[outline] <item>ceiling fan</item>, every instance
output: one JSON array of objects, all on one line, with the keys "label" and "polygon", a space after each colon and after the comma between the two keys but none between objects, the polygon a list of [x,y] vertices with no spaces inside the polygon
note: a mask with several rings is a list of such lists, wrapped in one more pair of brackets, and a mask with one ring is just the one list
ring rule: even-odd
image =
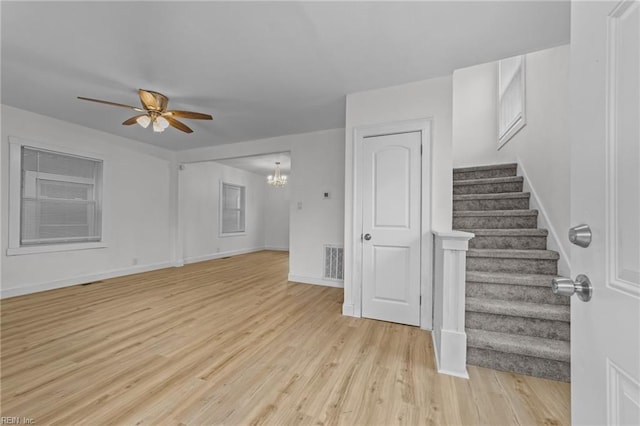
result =
[{"label": "ceiling fan", "polygon": [[171,126],[186,133],[191,133],[194,131],[175,118],[207,120],[212,120],[212,115],[195,112],[174,110],[167,110],[169,98],[164,95],[157,92],[140,89],[138,91],[142,107],[138,107],[107,101],[77,96],[78,99],[127,108],[143,113],[125,120],[122,125],[132,125],[136,122],[145,129],[152,123],[154,132],[163,132],[167,127]]}]

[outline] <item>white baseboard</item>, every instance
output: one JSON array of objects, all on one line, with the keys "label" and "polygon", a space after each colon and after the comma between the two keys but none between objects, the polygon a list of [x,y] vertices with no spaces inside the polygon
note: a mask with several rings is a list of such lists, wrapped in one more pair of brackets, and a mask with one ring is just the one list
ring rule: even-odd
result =
[{"label": "white baseboard", "polygon": [[431,331],[432,340],[432,344],[435,362],[436,370],[438,371],[440,370],[440,366],[439,353],[440,348],[438,344],[438,340],[436,337],[436,330]]},{"label": "white baseboard", "polygon": [[100,273],[80,276],[20,287],[0,290],[0,299],[8,298],[18,296],[82,284],[128,275],[146,272],[159,269],[168,268],[173,266],[173,262],[163,262],[159,263],[146,265],[138,265]]},{"label": "white baseboard", "polygon": [[[441,347],[437,346],[437,341],[434,330],[432,333],[432,340],[436,364],[437,373],[468,379],[470,378],[466,369],[466,333],[452,332],[441,329],[440,340]],[[440,359],[440,352],[442,351],[443,357],[450,359]]]},{"label": "white baseboard", "polygon": [[331,287],[342,288],[344,287],[342,282],[333,281],[321,279],[320,278],[304,276],[289,274],[287,279],[290,281],[308,284],[312,284],[317,285]]},{"label": "white baseboard", "polygon": [[342,314],[345,316],[348,316],[355,317],[354,309],[354,305],[352,304],[343,304],[342,310]]},{"label": "white baseboard", "polygon": [[243,254],[246,254],[260,251],[265,250],[265,246],[249,248],[244,249],[233,250],[222,252],[208,254],[184,258],[184,264],[188,264],[226,257]]},{"label": "white baseboard", "polygon": [[538,227],[542,229],[547,229],[549,233],[549,237],[547,241],[549,249],[556,251],[560,254],[560,258],[558,262],[558,274],[564,276],[570,276],[571,270],[570,259],[568,254],[560,243],[559,235],[551,222],[547,213],[533,185],[531,180],[528,176],[526,170],[518,158],[518,170],[520,175],[524,178],[523,191],[531,193],[530,208],[538,211]]},{"label": "white baseboard", "polygon": [[264,250],[279,251],[289,251],[289,247],[277,246],[270,246],[268,245],[264,247]]}]

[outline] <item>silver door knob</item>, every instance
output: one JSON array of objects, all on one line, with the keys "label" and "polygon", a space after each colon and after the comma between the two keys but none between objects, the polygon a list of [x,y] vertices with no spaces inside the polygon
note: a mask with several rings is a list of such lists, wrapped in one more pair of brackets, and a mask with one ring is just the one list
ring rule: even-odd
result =
[{"label": "silver door knob", "polygon": [[552,292],[557,295],[566,296],[571,296],[576,293],[578,297],[581,301],[587,302],[592,298],[593,288],[589,279],[586,275],[581,274],[577,276],[575,281],[565,277],[555,277],[552,281]]},{"label": "silver door knob", "polygon": [[368,233],[364,235],[364,239],[368,241],[371,240],[372,237],[370,233],[369,235]]}]

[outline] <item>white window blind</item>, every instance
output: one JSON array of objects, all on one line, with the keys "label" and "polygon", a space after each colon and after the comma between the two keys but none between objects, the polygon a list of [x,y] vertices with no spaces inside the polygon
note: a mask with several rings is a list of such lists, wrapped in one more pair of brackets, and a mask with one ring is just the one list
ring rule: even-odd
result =
[{"label": "white window blind", "polygon": [[498,148],[502,146],[516,134],[526,124],[525,109],[525,68],[524,56],[519,56],[499,61],[498,86],[499,90],[498,97]]},{"label": "white window blind", "polygon": [[221,234],[226,234],[243,233],[245,230],[245,187],[243,186],[230,184],[222,182],[221,187],[220,203],[221,205]]},{"label": "white window blind", "polygon": [[102,161],[24,146],[21,149],[21,181],[20,246],[27,246],[102,241],[101,213],[101,201]]}]

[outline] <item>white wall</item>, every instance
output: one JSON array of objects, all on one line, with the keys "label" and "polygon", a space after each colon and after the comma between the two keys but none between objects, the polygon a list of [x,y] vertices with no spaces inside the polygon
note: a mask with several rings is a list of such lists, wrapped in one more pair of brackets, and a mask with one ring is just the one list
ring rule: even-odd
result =
[{"label": "white wall", "polygon": [[[2,240],[0,257],[2,265],[1,290],[4,297],[97,280],[112,276],[123,275],[172,265],[174,224],[171,219],[172,199],[170,177],[173,154],[168,151],[135,141],[2,105],[1,176]],[[105,194],[103,198],[107,248],[61,252],[7,256],[8,214],[8,136],[12,136],[60,147],[72,151],[92,152],[104,157]]]},{"label": "white wall", "polygon": [[[324,267],[323,258],[325,244],[344,245],[344,129],[304,134],[291,146],[291,156],[292,166],[291,177],[290,246],[290,266],[289,279],[295,281],[338,286],[343,284],[323,280]],[[330,192],[330,199],[324,199],[322,192]]]},{"label": "white wall", "polygon": [[532,208],[540,209],[539,226],[550,230],[549,247],[561,252],[560,273],[568,273],[570,245],[566,236],[569,226],[570,191],[569,172],[570,153],[568,119],[569,107],[569,45],[526,54],[526,126],[497,152],[497,62],[485,64],[455,71],[453,77],[453,156],[454,166],[458,167],[515,162],[519,163],[519,174],[524,175],[532,195]]},{"label": "white wall", "polygon": [[[180,172],[180,212],[184,259],[185,263],[197,262],[241,253],[245,253],[263,249],[265,244],[265,197],[264,178],[256,174],[214,162],[204,162],[185,165]],[[237,236],[219,236],[219,203],[220,181],[245,186],[246,208],[245,233]]]},{"label": "white wall", "polygon": [[288,184],[283,187],[274,187],[267,184],[263,177],[263,184],[265,188],[264,213],[265,215],[265,248],[275,250],[289,250],[290,201],[291,184]]},{"label": "white wall", "polygon": [[[292,165],[290,181],[290,208],[289,247],[290,251],[289,270],[289,280],[326,285],[342,285],[338,283],[323,280],[323,244],[343,244],[344,237],[344,129],[335,129],[309,133],[290,135],[254,141],[215,146],[178,152],[176,161],[184,163],[290,151]],[[331,199],[327,200],[321,199],[324,191],[331,191]],[[299,202],[302,208],[298,209]]]},{"label": "white wall", "polygon": [[[453,163],[455,167],[462,167],[498,163],[497,138],[497,61],[457,70],[453,74],[453,122],[452,133]],[[504,147],[506,151],[511,141]]]},{"label": "white wall", "polygon": [[[423,187],[423,199],[428,198],[431,202],[430,212],[423,212],[422,233],[430,241],[432,229],[444,231],[450,230],[452,222],[452,164],[451,137],[452,115],[452,77],[448,76],[397,86],[347,95],[346,117],[345,194],[346,203],[345,208],[345,296],[343,312],[348,315],[353,315],[354,296],[352,287],[353,271],[351,270],[352,252],[355,242],[352,237],[352,226],[353,212],[351,202],[354,194],[353,181],[353,131],[358,127],[391,123],[419,119],[431,119],[431,150],[432,164],[423,164],[423,173],[430,173],[432,183],[431,188]],[[423,291],[423,327],[431,328],[431,255],[423,252],[423,279],[429,281],[426,285],[428,291]],[[425,251],[431,249],[429,244]]]}]

